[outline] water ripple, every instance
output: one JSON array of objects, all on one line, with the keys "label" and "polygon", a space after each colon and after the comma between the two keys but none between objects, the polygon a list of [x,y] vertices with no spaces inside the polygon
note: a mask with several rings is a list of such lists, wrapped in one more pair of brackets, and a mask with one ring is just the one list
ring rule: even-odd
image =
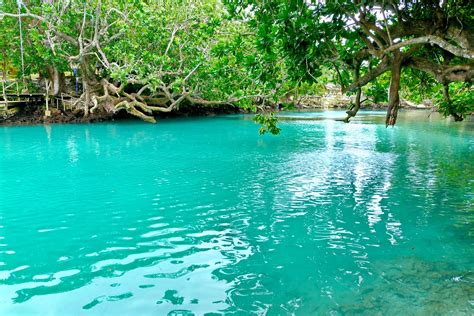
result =
[{"label": "water ripple", "polygon": [[474,171],[473,167],[474,129],[471,121],[452,126],[443,121],[414,122],[405,117],[397,128],[387,129],[379,122],[380,114],[369,112],[366,119],[345,124],[331,120],[337,113],[316,114],[317,120],[308,120],[314,113],[298,114],[282,123],[283,133],[277,137],[260,137],[254,124],[243,115],[208,119],[171,120],[152,125],[131,122],[68,126],[0,128],[0,314],[78,314],[202,315],[206,313],[272,315],[354,314],[367,313],[472,314],[474,220]]}]

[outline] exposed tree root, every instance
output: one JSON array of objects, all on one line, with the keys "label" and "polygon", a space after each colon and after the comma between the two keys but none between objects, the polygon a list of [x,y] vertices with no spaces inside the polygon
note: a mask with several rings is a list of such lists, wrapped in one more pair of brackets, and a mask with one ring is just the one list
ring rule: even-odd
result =
[{"label": "exposed tree root", "polygon": [[[84,117],[91,113],[96,113],[101,111],[107,114],[114,114],[120,111],[124,111],[147,122],[156,123],[154,113],[169,113],[179,108],[180,104],[186,102],[191,104],[212,105],[218,105],[231,104],[243,98],[232,98],[222,101],[212,101],[203,99],[197,96],[193,96],[190,91],[182,91],[179,93],[171,92],[169,88],[163,85],[158,90],[152,90],[148,84],[134,80],[130,80],[124,83],[116,84],[102,78],[101,83],[90,82],[85,85],[89,88],[77,99],[73,103],[73,107],[84,108]],[[127,92],[127,86],[134,85],[136,90],[136,85],[142,85],[137,92]],[[149,94],[144,95],[145,91]]]}]

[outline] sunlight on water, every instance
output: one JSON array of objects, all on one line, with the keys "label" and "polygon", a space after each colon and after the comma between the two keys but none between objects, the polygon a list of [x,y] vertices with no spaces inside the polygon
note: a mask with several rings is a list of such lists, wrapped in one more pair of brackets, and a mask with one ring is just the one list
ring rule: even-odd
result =
[{"label": "sunlight on water", "polygon": [[368,314],[474,314],[474,165],[474,122],[453,123],[426,112],[401,113],[398,127],[385,129],[381,112],[367,111],[349,124],[334,121],[343,112],[284,113],[293,119],[281,121],[282,135],[259,137],[258,128],[247,116],[164,120],[155,125],[137,122],[0,128],[0,315],[57,314],[202,315],[208,313],[273,315]]}]

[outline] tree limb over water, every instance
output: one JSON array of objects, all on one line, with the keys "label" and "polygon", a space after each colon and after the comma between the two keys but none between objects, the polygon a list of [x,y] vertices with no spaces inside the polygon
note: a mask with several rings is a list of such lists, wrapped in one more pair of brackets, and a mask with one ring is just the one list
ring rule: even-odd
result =
[{"label": "tree limb over water", "polygon": [[[400,100],[408,90],[417,91],[424,86],[433,86],[441,92],[447,85],[450,98],[441,97],[443,111],[459,119],[474,109],[468,102],[461,101],[457,96],[470,90],[474,75],[474,7],[464,0],[430,1],[426,0],[342,1],[273,0],[269,1],[243,0],[156,1],[94,0],[89,1],[35,0],[22,5],[19,12],[15,2],[5,2],[0,13],[0,38],[5,44],[1,54],[5,73],[10,66],[18,64],[15,40],[18,36],[16,21],[20,19],[25,27],[26,59],[26,74],[38,73],[52,83],[51,94],[59,94],[64,87],[64,73],[75,72],[76,94],[72,105],[81,109],[85,116],[91,113],[113,113],[125,111],[148,122],[155,122],[155,113],[172,112],[186,105],[214,106],[236,104],[254,109],[298,99],[298,88],[320,86],[332,80],[340,82],[343,92],[355,94],[354,103],[347,112],[346,122],[356,115],[363,101],[362,95],[370,92],[375,102],[389,101],[385,125],[395,125]],[[408,74],[420,82],[417,87]]]},{"label": "tree limb over water", "polygon": [[[386,126],[395,125],[400,101],[400,91],[404,85],[401,79],[404,71],[422,72],[430,75],[442,85],[460,81],[471,85],[474,69],[474,8],[470,2],[461,0],[434,1],[334,1],[297,1],[291,2],[280,0],[262,2],[249,0],[226,0],[233,14],[252,20],[259,28],[265,51],[271,54],[280,53],[289,56],[286,61],[302,71],[296,72],[296,76],[302,76],[306,73],[310,73],[312,78],[321,74],[320,69],[324,67],[336,68],[337,78],[341,83],[343,92],[356,92],[356,100],[353,109],[360,108],[360,89],[368,84],[376,85],[386,72],[390,72],[390,80],[388,98],[389,103],[386,119]],[[449,111],[457,119],[466,113],[457,113]],[[349,110],[346,121],[358,111]],[[353,83],[345,84],[346,79],[351,79]],[[273,36],[273,41],[263,41]],[[472,111],[472,108],[466,107],[465,111]]]}]

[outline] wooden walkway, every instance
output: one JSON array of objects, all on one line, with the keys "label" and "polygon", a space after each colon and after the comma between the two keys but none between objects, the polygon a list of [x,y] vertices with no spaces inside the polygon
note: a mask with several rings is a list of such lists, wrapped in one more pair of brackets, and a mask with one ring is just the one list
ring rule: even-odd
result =
[{"label": "wooden walkway", "polygon": [[0,119],[3,118],[9,117],[17,113],[23,108],[25,108],[29,106],[44,107],[46,111],[45,113],[48,113],[50,108],[54,108],[66,110],[69,107],[74,96],[66,94],[56,95],[54,96],[43,93],[8,93],[4,94],[0,94]]},{"label": "wooden walkway", "polygon": [[31,105],[41,105],[45,104],[45,98],[46,98],[45,94],[39,93],[21,93],[15,94],[10,93],[6,94],[0,94],[0,117],[10,116],[18,112],[20,108],[25,107]]},{"label": "wooden walkway", "polygon": [[23,93],[19,94],[5,94],[7,95],[0,94],[0,109],[4,110],[8,110],[15,107],[22,107],[32,105],[44,104],[45,100],[45,95],[40,93]]}]

